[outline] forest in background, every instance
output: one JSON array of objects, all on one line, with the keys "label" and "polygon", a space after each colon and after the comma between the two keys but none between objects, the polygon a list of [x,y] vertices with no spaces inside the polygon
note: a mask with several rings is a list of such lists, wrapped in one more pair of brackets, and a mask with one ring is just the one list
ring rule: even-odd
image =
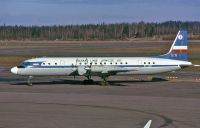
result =
[{"label": "forest in background", "polygon": [[0,40],[65,40],[120,40],[131,40],[143,38],[148,39],[170,40],[174,38],[179,29],[183,29],[188,31],[189,33],[189,39],[199,40],[200,38],[200,22],[192,22],[170,21],[166,21],[168,22],[156,23],[147,23],[143,22],[133,23],[126,23],[104,24],[106,23],[98,24],[75,25],[65,25],[43,26],[15,26],[1,25],[0,28]]}]

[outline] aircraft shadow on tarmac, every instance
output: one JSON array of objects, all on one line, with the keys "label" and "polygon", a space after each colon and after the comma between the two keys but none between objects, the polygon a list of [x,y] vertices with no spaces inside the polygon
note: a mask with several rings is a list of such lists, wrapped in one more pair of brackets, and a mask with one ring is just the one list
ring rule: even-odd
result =
[{"label": "aircraft shadow on tarmac", "polygon": [[[84,80],[66,80],[66,79],[64,80],[60,79],[62,80],[49,81],[45,81],[43,82],[34,80],[32,83],[33,83],[33,85],[102,85],[102,81],[94,81],[93,83],[89,84],[84,84],[83,81]],[[152,78],[152,80],[109,80],[108,83],[109,86],[127,86],[126,83],[136,83],[151,82],[161,82],[168,81],[168,80],[161,78]],[[27,85],[27,82],[23,81],[21,82],[17,81],[16,83],[12,83],[11,85]]]}]

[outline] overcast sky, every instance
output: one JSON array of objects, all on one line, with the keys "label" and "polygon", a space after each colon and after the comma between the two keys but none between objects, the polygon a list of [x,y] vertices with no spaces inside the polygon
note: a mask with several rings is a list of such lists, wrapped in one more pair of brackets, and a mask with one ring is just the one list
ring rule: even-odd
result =
[{"label": "overcast sky", "polygon": [[160,22],[169,20],[184,21],[200,21],[200,0],[0,0],[0,25],[4,24],[9,25],[52,25],[75,24],[102,23],[131,22],[145,21],[146,22]]}]

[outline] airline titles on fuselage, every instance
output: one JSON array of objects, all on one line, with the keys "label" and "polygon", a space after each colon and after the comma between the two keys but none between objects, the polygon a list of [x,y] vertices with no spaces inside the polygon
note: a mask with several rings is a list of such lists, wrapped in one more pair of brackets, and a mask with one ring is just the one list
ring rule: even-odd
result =
[{"label": "airline titles on fuselage", "polygon": [[[115,60],[113,59],[93,59],[83,58],[85,59],[81,58],[77,58],[76,61],[76,65],[83,65],[81,64],[89,65],[96,64],[94,65],[102,64],[100,65],[104,64],[108,64],[106,63],[113,64],[117,64],[117,63],[121,64],[122,62],[122,60],[120,59]],[[127,65],[127,62],[126,63]]]}]

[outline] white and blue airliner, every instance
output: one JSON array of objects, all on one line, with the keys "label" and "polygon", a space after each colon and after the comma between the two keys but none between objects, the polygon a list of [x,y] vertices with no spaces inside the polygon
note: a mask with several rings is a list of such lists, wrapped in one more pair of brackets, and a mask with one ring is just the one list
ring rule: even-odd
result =
[{"label": "white and blue airliner", "polygon": [[[192,63],[188,61],[188,48],[187,31],[181,29],[178,33],[168,53],[161,55],[150,57],[45,57],[26,60],[18,66],[11,68],[11,72],[18,75],[28,76],[30,78],[34,76],[84,76],[88,79],[83,82],[91,82],[91,76],[100,76],[103,80],[104,83],[107,83],[106,80],[107,77],[112,75],[131,74],[152,74],[168,72],[178,70],[192,65]],[[29,79],[28,84],[32,85]]]}]

